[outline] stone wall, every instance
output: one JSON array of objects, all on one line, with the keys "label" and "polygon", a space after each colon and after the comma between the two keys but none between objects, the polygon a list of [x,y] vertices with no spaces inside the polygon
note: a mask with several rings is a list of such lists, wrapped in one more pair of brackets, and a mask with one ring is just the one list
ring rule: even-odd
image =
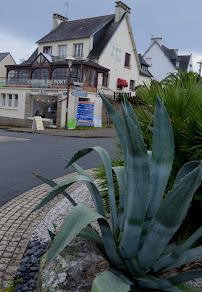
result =
[{"label": "stone wall", "polygon": [[[117,102],[112,100],[108,100],[119,113],[122,117],[121,104]],[[102,113],[102,121],[103,123],[107,123],[107,110],[103,102]]]}]

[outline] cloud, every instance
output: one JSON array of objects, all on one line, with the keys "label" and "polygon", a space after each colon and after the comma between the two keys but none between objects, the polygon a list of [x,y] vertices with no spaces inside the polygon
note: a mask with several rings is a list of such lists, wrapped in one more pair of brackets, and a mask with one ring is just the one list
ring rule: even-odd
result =
[{"label": "cloud", "polygon": [[37,46],[33,40],[31,39],[24,39],[16,35],[13,35],[10,33],[5,32],[0,29],[0,39],[3,40],[0,44],[0,52],[10,52],[16,63],[20,63],[20,60],[24,59],[28,59],[37,47]]}]

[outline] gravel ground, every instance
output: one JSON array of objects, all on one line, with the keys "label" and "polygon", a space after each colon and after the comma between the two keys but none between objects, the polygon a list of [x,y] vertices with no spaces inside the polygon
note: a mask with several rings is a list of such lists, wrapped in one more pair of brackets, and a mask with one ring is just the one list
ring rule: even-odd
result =
[{"label": "gravel ground", "polygon": [[[46,217],[44,219],[38,226],[34,232],[31,238],[31,241],[38,240],[45,243],[46,242],[50,240],[48,230],[54,231],[54,229],[53,224],[54,224],[59,227],[62,223],[67,214],[73,207],[69,201],[65,198],[55,205],[55,207],[51,210],[50,210]],[[91,197],[88,192],[87,188],[85,185],[78,188],[74,191],[71,193],[71,197],[79,204],[85,204],[89,206],[94,208],[94,206]],[[186,283],[188,284],[195,287],[202,288],[202,278],[200,278],[193,280]],[[96,222],[91,225],[99,232],[100,232],[99,228]]]}]

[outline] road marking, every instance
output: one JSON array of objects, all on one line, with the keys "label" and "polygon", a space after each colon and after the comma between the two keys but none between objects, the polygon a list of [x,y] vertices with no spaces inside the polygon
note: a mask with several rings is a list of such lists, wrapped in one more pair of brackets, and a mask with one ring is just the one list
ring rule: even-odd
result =
[{"label": "road marking", "polygon": [[9,142],[24,141],[28,141],[31,139],[17,138],[4,136],[0,136],[0,142]]}]

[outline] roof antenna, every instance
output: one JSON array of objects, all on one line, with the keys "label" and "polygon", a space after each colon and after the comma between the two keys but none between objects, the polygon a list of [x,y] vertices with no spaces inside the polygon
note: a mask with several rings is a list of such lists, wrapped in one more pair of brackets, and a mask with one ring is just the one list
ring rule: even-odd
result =
[{"label": "roof antenna", "polygon": [[69,2],[67,2],[69,1],[65,2],[66,8],[66,19],[68,15],[68,10]]}]

